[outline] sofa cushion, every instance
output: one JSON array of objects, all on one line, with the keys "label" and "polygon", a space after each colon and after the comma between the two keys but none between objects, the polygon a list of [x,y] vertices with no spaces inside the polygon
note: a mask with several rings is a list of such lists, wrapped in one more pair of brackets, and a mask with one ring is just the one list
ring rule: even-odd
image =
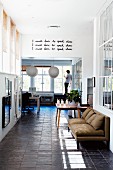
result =
[{"label": "sofa cushion", "polygon": [[94,119],[96,115],[95,113],[85,121],[87,122],[85,123],[91,124],[91,123]]},{"label": "sofa cushion", "polygon": [[86,121],[84,119],[80,118],[72,118],[74,119],[69,119],[68,122],[69,125],[74,124],[79,124],[86,123]]},{"label": "sofa cushion", "polygon": [[84,119],[86,117],[90,110],[91,110],[93,109],[89,107],[83,112],[82,117]]},{"label": "sofa cushion", "polygon": [[72,133],[74,133],[74,136],[104,136],[104,131],[102,130],[94,130],[96,129],[91,126],[92,125],[86,124],[72,124],[71,127]]},{"label": "sofa cushion", "polygon": [[105,116],[101,114],[96,114],[96,115],[92,122],[91,123],[91,124],[96,130],[101,128],[102,125],[104,121],[104,118]]},{"label": "sofa cushion", "polygon": [[86,122],[94,113],[94,110],[90,110],[86,117],[85,118]]}]

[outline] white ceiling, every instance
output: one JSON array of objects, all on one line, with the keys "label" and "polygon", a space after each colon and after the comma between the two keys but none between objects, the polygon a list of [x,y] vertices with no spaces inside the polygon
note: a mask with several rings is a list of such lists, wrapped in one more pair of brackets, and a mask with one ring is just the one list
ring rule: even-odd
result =
[{"label": "white ceiling", "polygon": [[[87,31],[90,29],[90,26],[94,18],[99,11],[102,7],[105,4],[106,0],[1,0],[2,3],[4,8],[8,15],[12,18],[14,22],[17,26],[18,31],[22,33],[23,34],[44,34],[45,32],[52,33],[56,30],[61,33],[78,35]],[[49,29],[48,26],[61,26],[58,28],[51,27]]]}]

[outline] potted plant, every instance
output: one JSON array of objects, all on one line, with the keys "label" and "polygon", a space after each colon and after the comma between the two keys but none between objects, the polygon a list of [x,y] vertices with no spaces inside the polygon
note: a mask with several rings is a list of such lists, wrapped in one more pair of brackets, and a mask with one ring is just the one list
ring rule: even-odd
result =
[{"label": "potted plant", "polygon": [[71,90],[70,93],[67,93],[67,99],[71,102],[75,102],[76,103],[80,102],[80,97],[81,97],[78,90]]},{"label": "potted plant", "polygon": [[[67,93],[67,98],[69,102],[69,105],[78,106],[80,102],[81,96],[78,90],[71,90],[70,93]],[[68,110],[68,116],[72,118],[73,116],[72,117],[73,113],[73,110]]]}]

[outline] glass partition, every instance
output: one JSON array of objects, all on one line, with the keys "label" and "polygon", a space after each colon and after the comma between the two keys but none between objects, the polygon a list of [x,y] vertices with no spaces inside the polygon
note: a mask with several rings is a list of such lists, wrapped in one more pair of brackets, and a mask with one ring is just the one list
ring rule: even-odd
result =
[{"label": "glass partition", "polygon": [[100,105],[101,105],[108,108],[109,109],[113,109],[113,74],[113,39],[113,1],[108,8],[104,11],[100,18],[100,45],[99,49],[100,59],[100,77],[99,75],[100,83],[99,89],[100,99],[99,98]]}]

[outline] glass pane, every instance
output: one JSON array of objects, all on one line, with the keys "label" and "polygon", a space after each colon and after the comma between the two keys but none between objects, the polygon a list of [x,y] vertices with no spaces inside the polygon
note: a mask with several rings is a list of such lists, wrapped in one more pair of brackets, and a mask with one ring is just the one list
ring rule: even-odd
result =
[{"label": "glass pane", "polygon": [[35,78],[35,86],[38,92],[39,91],[50,91],[50,77],[48,72],[49,68],[50,67],[37,67],[38,71],[38,74]]},{"label": "glass pane", "polygon": [[104,76],[110,76],[111,75],[112,67],[112,42],[111,41],[109,42],[105,45],[104,51],[105,50],[104,64]]},{"label": "glass pane", "polygon": [[109,78],[110,77],[107,77],[103,78],[103,106],[106,106],[107,108],[111,108],[111,94],[112,96],[111,89],[112,86],[111,81],[111,77]]},{"label": "glass pane", "polygon": [[113,61],[112,60],[112,41],[109,41],[109,42],[105,44],[105,45],[100,48],[100,76],[111,76],[112,70]]},{"label": "glass pane", "polygon": [[109,40],[113,35],[112,24],[113,26],[113,1],[106,10],[107,11],[104,11],[102,15],[100,17],[100,45]]},{"label": "glass pane", "polygon": [[103,45],[100,49],[100,76],[103,76],[105,71],[104,65],[105,53],[105,47]]},{"label": "glass pane", "polygon": [[106,35],[105,37],[106,33],[105,35],[106,29],[106,11],[101,15],[100,20],[100,45],[103,44],[106,40]]},{"label": "glass pane", "polygon": [[43,69],[43,74],[45,75],[49,75],[48,70],[49,72],[49,67],[46,68],[45,66]]},{"label": "glass pane", "polygon": [[38,73],[38,74],[42,74],[42,67],[37,67]]},{"label": "glass pane", "polygon": [[70,70],[71,75],[72,73],[72,67],[70,66],[56,66],[59,70],[59,74],[54,80],[54,92],[57,93],[64,93],[64,87],[65,77],[64,77],[67,73],[66,74],[66,70]]},{"label": "glass pane", "polygon": [[27,75],[23,75],[23,91],[29,91],[30,83],[30,77]]},{"label": "glass pane", "polygon": [[50,91],[50,76],[49,75],[45,76],[47,75],[43,76],[43,91]]},{"label": "glass pane", "polygon": [[[64,89],[64,85],[65,79],[64,75],[68,74],[66,72],[66,70],[70,70],[70,74],[72,74],[72,67],[70,66],[63,66],[63,89]],[[63,91],[64,91],[65,90],[63,90]]]},{"label": "glass pane", "polygon": [[106,40],[109,40],[112,36],[112,31],[113,33],[112,29],[113,19],[112,20],[113,16],[112,17],[113,13],[112,15],[113,11],[112,13],[113,9],[113,4],[112,2],[106,10]]},{"label": "glass pane", "polygon": [[81,60],[77,62],[75,66],[74,79],[74,89],[78,89],[78,90],[82,91],[82,60]]},{"label": "glass pane", "polygon": [[56,78],[55,80],[55,84],[54,88],[55,86],[54,91],[56,93],[63,93],[62,88],[62,78],[60,79],[61,78]]},{"label": "glass pane", "polygon": [[42,75],[37,75],[35,78],[35,83],[36,91],[42,91]]},{"label": "glass pane", "polygon": [[63,67],[61,66],[56,66],[59,70],[59,74],[54,80],[54,92],[57,93],[63,93],[63,74],[64,76],[63,71]]}]

